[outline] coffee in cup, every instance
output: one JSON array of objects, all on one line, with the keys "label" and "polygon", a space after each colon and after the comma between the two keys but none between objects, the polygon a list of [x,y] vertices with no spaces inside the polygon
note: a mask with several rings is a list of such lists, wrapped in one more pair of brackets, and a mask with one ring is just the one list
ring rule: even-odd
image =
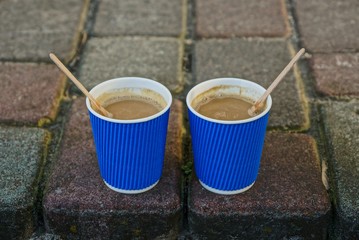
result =
[{"label": "coffee in cup", "polygon": [[161,95],[149,89],[143,88],[122,88],[120,89],[114,89],[108,92],[101,94],[96,100],[101,103],[104,108],[112,114],[114,119],[125,120],[129,120],[145,118],[151,116],[160,112],[166,105],[165,101]]},{"label": "coffee in cup", "polygon": [[255,100],[241,94],[242,90],[240,87],[236,86],[223,85],[214,87],[202,93],[195,98],[192,102],[192,107],[200,114],[209,118],[220,120],[229,121],[243,120],[253,117],[249,115],[248,111],[254,104]]},{"label": "coffee in cup", "polygon": [[[169,90],[161,84],[155,81],[149,79],[134,77],[125,77],[106,81],[94,87],[90,92],[95,99],[103,106],[113,114],[115,118],[110,118],[103,115],[95,109],[87,97],[86,102],[89,113],[93,134],[101,177],[107,186],[111,189],[120,193],[133,194],[144,192],[152,188],[157,184],[161,177],[163,168],[170,107],[172,102],[172,96]],[[156,113],[152,112],[147,112],[142,115],[136,115],[139,111],[146,110],[149,108],[154,108]],[[117,117],[117,114],[124,114],[124,116]]]},{"label": "coffee in cup", "polygon": [[[248,110],[256,100],[260,98],[266,90],[255,82],[234,78],[220,78],[202,82],[193,87],[188,93],[186,97],[186,102],[188,107],[189,123],[191,135],[195,172],[201,185],[206,189],[212,192],[220,194],[236,194],[248,190],[254,183],[258,174],[261,157],[266,131],[267,124],[272,101],[270,95],[266,100],[265,105],[258,114],[252,117],[244,116],[244,119],[234,120],[242,116],[230,116],[235,112],[239,112],[243,114],[248,114]],[[206,116],[202,110],[209,107],[215,114]],[[223,111],[227,106],[229,101],[234,106],[227,111]],[[224,120],[215,118],[224,117],[221,115],[226,115]],[[242,105],[240,110],[236,104]]]}]

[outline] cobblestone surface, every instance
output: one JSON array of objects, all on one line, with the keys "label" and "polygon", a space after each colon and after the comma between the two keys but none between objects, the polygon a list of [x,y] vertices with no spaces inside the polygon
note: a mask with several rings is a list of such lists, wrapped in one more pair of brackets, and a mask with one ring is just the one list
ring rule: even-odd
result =
[{"label": "cobblestone surface", "polygon": [[166,36],[180,36],[182,29],[182,9],[184,7],[181,0],[176,1],[158,0],[127,0],[123,1],[111,0],[107,0],[99,2],[99,8],[96,19],[94,34],[100,36],[132,35],[143,35]]},{"label": "cobblestone surface", "polygon": [[0,239],[25,239],[29,237],[35,229],[37,222],[37,208],[38,184],[42,172],[44,161],[44,156],[49,135],[45,130],[33,128],[26,128],[4,127],[0,126],[0,218]]},{"label": "cobblestone surface", "polygon": [[326,235],[330,222],[330,201],[321,180],[319,161],[314,139],[306,135],[298,134],[270,133],[266,139],[258,178],[253,187],[246,192],[236,195],[229,196],[214,194],[204,189],[199,183],[197,179],[192,180],[189,199],[189,225],[192,232],[200,238],[243,239],[290,239],[295,237],[301,239],[320,239]]},{"label": "cobblestone surface", "polygon": [[80,31],[83,27],[84,21],[84,17],[87,11],[89,0],[80,1],[74,0],[55,1],[39,0],[18,1],[14,0],[0,1],[0,60],[42,61],[49,61],[48,56],[49,52],[55,52],[63,59],[68,59],[75,54],[75,50]]},{"label": "cobblestone surface", "polygon": [[[161,0],[63,0],[0,0],[0,239],[127,239],[330,239],[359,239],[358,176],[358,94],[359,0],[254,0],[182,0],[171,1]],[[133,76],[153,79],[166,85],[172,92],[174,99],[168,133],[165,165],[162,179],[156,187],[148,192],[134,196],[115,193],[105,186],[100,176],[83,94],[71,82],[68,86],[65,78],[50,61],[48,55],[52,50],[89,90],[98,83],[114,78]],[[205,80],[222,77],[236,77],[254,81],[267,88],[287,64],[298,49],[306,47],[307,52],[272,93],[273,103],[268,126],[268,133],[258,180],[248,192],[234,196],[215,195],[203,189],[196,179],[192,167],[191,139],[184,98],[191,87]],[[328,180],[327,191],[323,188],[320,177]]]},{"label": "cobblestone surface", "polygon": [[356,11],[359,7],[359,2],[356,0],[328,0],[320,0],[316,1],[306,0],[296,0],[294,1],[301,40],[306,48],[311,52],[338,52],[358,50],[359,48],[359,43],[356,38],[359,34],[359,28],[357,27],[359,20],[359,16]]},{"label": "cobblestone surface", "polygon": [[94,38],[89,41],[84,52],[83,60],[80,67],[80,71],[79,75],[82,82],[89,88],[91,88],[99,83],[113,78],[133,76],[149,78],[161,82],[174,91],[178,90],[182,88],[182,80],[180,54],[181,43],[176,38],[151,38],[129,37],[114,37],[112,38]]},{"label": "cobblestone surface", "polygon": [[336,229],[339,237],[340,235],[347,240],[354,236],[359,237],[359,203],[358,199],[359,187],[359,164],[358,159],[359,151],[358,147],[359,141],[359,102],[354,100],[350,102],[331,102],[323,106],[323,110],[325,114],[325,128],[328,134],[329,139],[329,148],[332,154],[332,158],[330,163],[335,175],[333,179],[334,185],[334,191],[336,194],[337,215],[338,215],[337,221],[339,222]]},{"label": "cobblestone surface", "polygon": [[66,78],[54,65],[19,63],[0,63],[0,79],[2,86],[0,89],[0,121],[7,122],[16,122],[36,124],[50,120],[54,120],[58,111],[60,100],[63,94]]},{"label": "cobblestone surface", "polygon": [[[288,43],[284,40],[267,40],[267,41],[252,39],[245,40],[239,39],[227,40],[212,40],[206,40],[198,41],[195,49],[196,57],[195,55],[196,83],[214,78],[223,77],[236,77],[256,82],[266,88],[271,84],[290,60],[291,56],[288,47]],[[303,92],[298,87],[298,81],[292,71],[285,78],[272,94],[273,102],[269,124],[271,127],[306,128],[308,124],[306,107],[302,99]]]},{"label": "cobblestone surface", "polygon": [[312,67],[316,82],[316,87],[318,92],[325,95],[338,97],[345,96],[359,96],[359,54],[315,54],[311,61],[311,67]]},{"label": "cobblestone surface", "polygon": [[58,234],[63,238],[101,238],[105,239],[144,238],[150,238],[161,237],[172,238],[178,234],[181,221],[181,215],[180,166],[182,158],[181,142],[182,120],[182,104],[177,101],[173,104],[170,120],[165,164],[161,180],[154,188],[147,192],[135,195],[120,194],[107,188],[100,177],[90,124],[84,98],[80,98],[75,101],[70,114],[71,116],[64,135],[64,142],[59,159],[49,180],[49,185],[44,200],[45,217],[48,231]]},{"label": "cobblestone surface", "polygon": [[287,20],[287,14],[284,1],[280,0],[263,0],[255,1],[247,0],[243,1],[229,0],[224,1],[216,0],[196,0],[196,9],[197,23],[196,27],[198,37],[232,37],[236,36],[245,37],[283,37],[289,34],[289,30]]}]

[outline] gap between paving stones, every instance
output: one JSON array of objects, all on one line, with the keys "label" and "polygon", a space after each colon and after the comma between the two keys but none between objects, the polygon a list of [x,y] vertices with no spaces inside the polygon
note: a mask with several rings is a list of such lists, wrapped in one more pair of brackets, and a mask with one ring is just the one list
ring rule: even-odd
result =
[{"label": "gap between paving stones", "polygon": [[353,99],[350,101],[329,101],[321,103],[318,107],[321,114],[322,126],[321,132],[328,156],[327,164],[330,183],[330,192],[335,215],[333,221],[333,227],[331,235],[335,239],[342,236],[346,239],[352,239],[348,236],[358,236],[359,232],[358,230],[359,222],[357,216],[358,203],[354,194],[358,189],[357,179],[358,172],[355,170],[356,162],[355,158],[358,154],[356,146],[357,139],[354,137],[358,129],[357,125],[351,126],[351,123],[358,121],[359,111],[357,107],[358,99]]},{"label": "gap between paving stones", "polygon": [[47,184],[53,166],[56,162],[58,158],[60,146],[61,147],[64,128],[69,118],[69,111],[73,101],[70,97],[66,97],[62,99],[59,108],[59,112],[57,117],[54,121],[41,128],[47,130],[51,134],[51,138],[48,143],[46,151],[46,159],[45,163],[43,167],[44,169],[43,173],[39,182],[38,189],[39,189],[38,193],[37,204],[38,208],[37,215],[38,220],[37,224],[37,228],[34,233],[32,237],[35,239],[45,233],[45,226],[43,216],[43,194]]},{"label": "gap between paving stones", "polygon": [[306,59],[305,63],[299,65],[300,71],[304,76],[307,81],[304,81],[305,92],[309,94],[308,101],[311,125],[306,133],[313,137],[316,141],[318,148],[318,152],[321,165],[322,181],[327,190],[332,207],[331,223],[328,230],[329,238],[331,239],[335,239],[339,236],[335,231],[338,223],[337,214],[337,205],[336,205],[338,193],[335,189],[335,170],[333,164],[333,150],[329,142],[330,140],[325,129],[325,118],[322,109],[326,104],[338,102],[349,102],[354,98],[344,97],[335,97],[322,95],[314,90],[313,83],[314,77],[308,66],[309,65],[310,57]]},{"label": "gap between paving stones", "polygon": [[[40,207],[37,203],[37,198],[39,195],[39,185],[41,181],[47,156],[47,150],[49,142],[51,138],[50,133],[46,130],[33,127],[19,127],[1,126],[1,146],[5,150],[1,152],[2,177],[4,177],[2,184],[2,189],[3,198],[1,198],[1,226],[0,238],[8,236],[15,239],[20,236],[24,237],[32,233],[36,227],[37,223],[37,213]],[[3,162],[4,159],[9,160],[8,162]]]}]

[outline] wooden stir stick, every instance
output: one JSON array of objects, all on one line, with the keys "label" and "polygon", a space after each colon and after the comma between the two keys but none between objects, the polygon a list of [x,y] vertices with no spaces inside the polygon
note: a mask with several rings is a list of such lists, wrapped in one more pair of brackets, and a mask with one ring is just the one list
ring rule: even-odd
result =
[{"label": "wooden stir stick", "polygon": [[265,92],[254,104],[249,110],[248,108],[248,114],[251,116],[255,116],[258,111],[262,108],[264,104],[263,104],[269,95],[280,82],[293,66],[305,52],[305,50],[303,47],[292,59],[288,64],[273,82],[268,88]]},{"label": "wooden stir stick", "polygon": [[49,55],[51,59],[65,75],[73,81],[73,82],[89,99],[104,116],[111,118],[114,116],[104,108],[87,90],[76,78],[64,65],[56,56],[55,54],[51,53]]}]

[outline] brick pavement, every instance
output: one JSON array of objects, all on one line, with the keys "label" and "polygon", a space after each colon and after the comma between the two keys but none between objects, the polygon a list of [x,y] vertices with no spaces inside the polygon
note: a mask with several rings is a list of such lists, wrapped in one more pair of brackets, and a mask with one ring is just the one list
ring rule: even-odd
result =
[{"label": "brick pavement", "polygon": [[249,191],[233,196],[224,196],[210,193],[202,188],[198,181],[193,180],[189,200],[189,218],[191,230],[203,238],[209,235],[218,239],[224,236],[230,236],[239,239],[279,239],[299,236],[305,239],[320,239],[327,233],[331,216],[331,209],[329,200],[320,179],[319,161],[314,139],[304,134],[268,133],[266,140],[259,175],[255,184]]},{"label": "brick pavement", "polygon": [[119,194],[107,188],[102,180],[99,172],[90,124],[87,114],[87,109],[84,103],[85,98],[78,98],[74,102],[70,112],[70,118],[64,133],[63,142],[58,161],[54,168],[50,177],[43,202],[45,221],[48,230],[58,234],[63,238],[79,237],[85,239],[95,238],[114,239],[122,239],[141,236],[148,239],[159,237],[172,238],[178,234],[181,224],[181,192],[180,188],[181,182],[180,168],[182,157],[181,145],[182,133],[182,103],[178,101],[174,102],[171,113],[164,170],[160,183],[152,190],[142,194],[134,195]]},{"label": "brick pavement", "polygon": [[36,125],[40,125],[45,122],[55,120],[63,93],[66,80],[65,76],[58,70],[56,66],[47,64],[21,63],[14,63],[6,62],[4,63],[0,63],[0,71],[2,86],[0,90],[0,103],[2,107],[0,111],[1,117],[1,121],[5,122],[20,123],[26,123]]},{"label": "brick pavement", "polygon": [[[358,195],[359,155],[358,149],[359,117],[358,27],[358,1],[298,0],[243,1],[197,0],[162,1],[144,0],[108,0],[58,1],[32,0],[27,1],[1,0],[0,5],[0,142],[0,239],[124,239],[244,239],[359,239]],[[171,111],[163,176],[155,188],[145,193],[133,196],[115,193],[105,186],[100,177],[84,98],[50,62],[47,54],[54,51],[71,69],[89,89],[104,80],[125,76],[139,76],[151,78],[164,84],[171,90],[175,99]],[[197,83],[216,77],[236,77],[251,80],[267,87],[300,47],[306,47],[308,52],[273,93],[273,103],[259,175],[255,185],[245,193],[233,196],[216,195],[202,188],[192,170],[192,158],[186,108],[184,99],[189,89]],[[327,190],[322,181],[328,182]]]},{"label": "brick pavement", "polygon": [[90,0],[79,1],[75,0],[67,0],[59,2],[42,0],[33,0],[22,2],[20,1],[8,0],[1,2],[0,17],[2,20],[0,24],[0,46],[1,52],[0,59],[12,61],[49,61],[48,54],[49,51],[55,51],[62,59],[70,59],[75,53],[75,49],[84,25],[85,18]]},{"label": "brick pavement", "polygon": [[233,37],[284,37],[288,35],[290,30],[289,29],[287,19],[287,11],[285,5],[285,1],[279,0],[261,0],[253,2],[249,1],[243,1],[229,0],[224,2],[216,0],[200,0],[195,1],[196,7],[196,21],[197,36],[206,38],[217,37],[224,37],[222,38]]},{"label": "brick pavement", "polygon": [[183,84],[181,55],[179,51],[181,47],[180,40],[173,38],[154,38],[132,37],[110,37],[106,38],[93,38],[89,40],[83,52],[83,56],[79,70],[79,78],[83,80],[84,85],[90,89],[102,81],[115,78],[118,76],[135,76],[149,78],[162,82],[173,91],[182,89]]},{"label": "brick pavement", "polygon": [[39,185],[46,155],[46,150],[49,140],[49,134],[46,130],[26,127],[2,127],[0,129],[1,138],[0,141],[0,180],[1,184],[0,193],[0,239],[14,239],[25,238],[32,234],[37,224],[37,201]]}]

